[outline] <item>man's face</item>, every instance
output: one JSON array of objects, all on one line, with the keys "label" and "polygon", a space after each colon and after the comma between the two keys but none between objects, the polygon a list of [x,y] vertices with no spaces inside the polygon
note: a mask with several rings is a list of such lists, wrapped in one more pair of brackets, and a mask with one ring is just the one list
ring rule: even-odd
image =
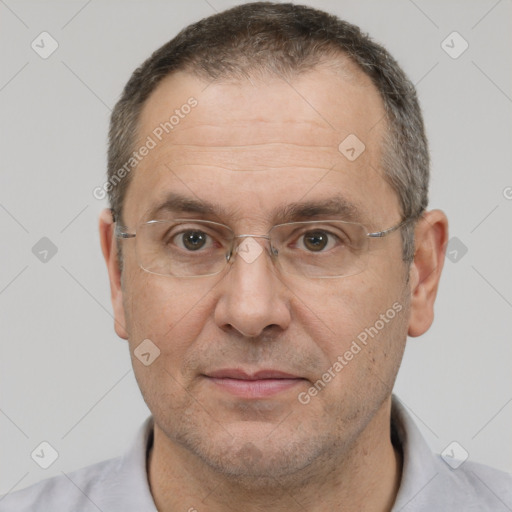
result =
[{"label": "man's face", "polygon": [[[185,278],[159,276],[142,270],[137,263],[134,239],[123,240],[124,265],[122,279],[124,318],[118,319],[126,325],[136,378],[157,425],[171,445],[194,454],[209,465],[235,475],[284,476],[312,464],[345,455],[352,443],[373,422],[383,418],[405,343],[409,302],[399,231],[387,237],[370,241],[367,267],[363,272],[349,277],[320,279],[281,273],[272,262],[265,239],[255,238],[265,251],[249,263],[238,253],[222,273],[214,276]],[[266,235],[273,225],[290,221],[347,220],[343,212],[288,218],[289,205],[345,203],[354,206],[357,220],[373,232],[385,229],[401,221],[397,196],[384,179],[381,165],[384,110],[379,95],[369,80],[355,70],[343,76],[319,67],[288,82],[274,78],[208,84],[188,74],[178,73],[165,79],[147,101],[142,114],[139,135],[140,144],[192,96],[198,101],[164,137],[138,165],[126,196],[123,222],[132,233],[141,222],[153,220],[150,213],[172,194],[209,206],[212,212],[166,211],[158,216],[210,220],[227,225],[237,234]],[[160,355],[149,367],[142,364],[132,353],[147,338],[160,349]],[[365,144],[365,150],[352,162],[337,147],[352,133]]]}]

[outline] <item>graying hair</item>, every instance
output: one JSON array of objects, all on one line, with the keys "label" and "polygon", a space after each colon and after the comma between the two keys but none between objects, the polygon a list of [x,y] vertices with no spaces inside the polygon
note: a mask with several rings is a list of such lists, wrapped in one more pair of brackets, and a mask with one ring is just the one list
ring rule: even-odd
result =
[{"label": "graying hair", "polygon": [[[210,79],[251,77],[260,72],[269,72],[284,76],[294,76],[312,69],[320,62],[334,62],[344,54],[369,77],[380,93],[384,105],[387,128],[385,133],[382,165],[384,176],[398,195],[403,219],[418,219],[428,205],[429,163],[428,146],[421,112],[414,86],[387,50],[373,41],[357,27],[325,12],[306,6],[265,2],[256,2],[241,5],[201,20],[185,28],[173,39],[156,51],[133,73],[112,113],[109,135],[108,164],[108,179],[112,179],[131,157],[137,138],[139,117],[145,102],[163,78],[178,70],[187,71],[197,76]],[[119,183],[108,190],[111,208],[116,218],[121,220],[124,200],[131,177],[129,172]],[[414,254],[414,221],[404,227],[402,233],[404,262],[412,261]]]}]

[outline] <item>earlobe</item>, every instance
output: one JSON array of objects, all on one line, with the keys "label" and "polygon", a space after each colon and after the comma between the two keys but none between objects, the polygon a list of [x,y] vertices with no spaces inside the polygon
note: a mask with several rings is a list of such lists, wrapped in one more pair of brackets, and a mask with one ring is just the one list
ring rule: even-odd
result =
[{"label": "earlobe", "polygon": [[114,324],[115,330],[119,337],[124,339],[128,339],[128,335],[126,327],[126,321],[123,304],[123,293],[121,283],[121,274],[117,254],[117,241],[114,235],[115,223],[114,225],[112,214],[110,209],[105,209],[100,213],[99,220],[99,230],[101,247],[106,264],[109,277],[111,293],[111,298],[114,315]]},{"label": "earlobe", "polygon": [[439,210],[434,210],[425,213],[418,223],[415,232],[415,255],[410,271],[411,303],[408,334],[413,337],[422,335],[430,328],[434,315],[434,306],[444,261],[445,250],[448,237],[448,222],[445,214]]}]

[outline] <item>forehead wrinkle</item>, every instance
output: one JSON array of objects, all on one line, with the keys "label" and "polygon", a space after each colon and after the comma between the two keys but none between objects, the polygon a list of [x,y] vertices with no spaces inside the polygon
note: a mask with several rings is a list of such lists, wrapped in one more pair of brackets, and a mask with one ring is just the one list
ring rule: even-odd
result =
[{"label": "forehead wrinkle", "polygon": [[268,143],[241,145],[180,144],[173,144],[151,157],[145,164],[151,165],[155,160],[159,166],[168,161],[174,167],[214,167],[234,171],[242,171],[289,168],[318,169],[330,169],[339,158],[340,154],[336,145],[308,145],[276,142]]},{"label": "forehead wrinkle", "polygon": [[336,145],[331,145],[323,146],[325,145],[306,144],[289,142],[273,141],[248,144],[231,144],[227,145],[207,144],[199,144],[181,143],[173,141],[171,147],[178,146],[182,148],[210,148],[212,151],[237,148],[243,149],[245,148],[271,146],[279,145],[277,146],[290,146],[304,148],[309,148],[331,150],[337,147]]},{"label": "forehead wrinkle", "polygon": [[258,166],[254,165],[250,168],[236,169],[219,165],[209,164],[175,164],[172,166],[176,169],[187,168],[191,168],[195,170],[199,170],[203,168],[210,170],[218,169],[223,171],[234,172],[244,172],[248,173],[255,172],[259,173],[270,172],[281,169],[285,170],[290,169],[296,170],[298,169],[314,171],[321,171],[332,170],[332,167],[324,166],[317,166],[313,167],[304,165],[289,165],[275,166],[260,165]]},{"label": "forehead wrinkle", "polygon": [[268,142],[249,144],[211,144],[207,143],[203,144],[183,144],[172,142],[174,143],[158,154],[161,161],[162,157],[178,161],[188,161],[210,156],[221,158],[228,158],[233,157],[250,159],[255,157],[275,160],[290,159],[301,161],[305,159],[316,159],[320,155],[330,158],[339,156],[338,147],[333,141],[333,145],[318,145],[284,142]]}]

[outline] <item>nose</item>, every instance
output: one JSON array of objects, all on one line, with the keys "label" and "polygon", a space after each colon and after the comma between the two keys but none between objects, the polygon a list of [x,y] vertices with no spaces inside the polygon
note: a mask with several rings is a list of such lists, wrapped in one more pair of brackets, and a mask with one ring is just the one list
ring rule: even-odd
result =
[{"label": "nose", "polygon": [[240,238],[239,242],[228,272],[219,284],[218,289],[219,298],[216,305],[215,314],[215,323],[223,330],[235,330],[246,337],[254,338],[260,336],[265,330],[274,329],[284,330],[288,327],[291,317],[289,309],[289,293],[287,288],[281,281],[271,260],[269,251],[265,249],[266,242],[258,237],[245,236]]}]

